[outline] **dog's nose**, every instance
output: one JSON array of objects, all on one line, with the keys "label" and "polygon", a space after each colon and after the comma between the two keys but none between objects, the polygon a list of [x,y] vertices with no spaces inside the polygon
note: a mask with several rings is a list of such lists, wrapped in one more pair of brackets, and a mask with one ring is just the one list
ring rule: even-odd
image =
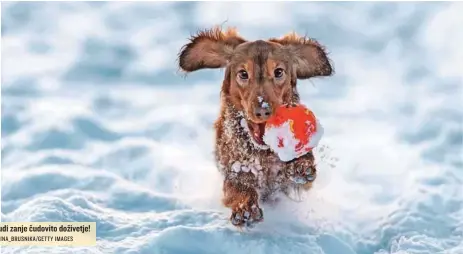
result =
[{"label": "dog's nose", "polygon": [[265,107],[259,106],[255,108],[254,113],[256,117],[260,120],[266,120],[270,117],[272,113],[272,109],[269,107]]}]

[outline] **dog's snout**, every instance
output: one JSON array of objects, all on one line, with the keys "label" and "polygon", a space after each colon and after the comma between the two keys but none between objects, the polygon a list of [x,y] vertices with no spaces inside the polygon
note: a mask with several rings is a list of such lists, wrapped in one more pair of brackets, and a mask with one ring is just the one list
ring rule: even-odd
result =
[{"label": "dog's snout", "polygon": [[260,120],[266,120],[270,117],[272,113],[272,109],[269,107],[258,106],[254,109],[254,113],[257,119],[258,118]]}]

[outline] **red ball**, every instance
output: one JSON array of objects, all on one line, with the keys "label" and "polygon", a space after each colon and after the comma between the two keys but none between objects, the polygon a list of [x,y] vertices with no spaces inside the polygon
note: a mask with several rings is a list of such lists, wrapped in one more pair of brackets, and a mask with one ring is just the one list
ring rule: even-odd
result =
[{"label": "red ball", "polygon": [[264,138],[264,142],[274,151],[277,153],[282,161],[288,161],[301,156],[312,150],[317,145],[323,134],[323,129],[317,120],[313,112],[303,105],[301,104],[289,106],[285,105],[278,107],[275,113],[266,123]]}]

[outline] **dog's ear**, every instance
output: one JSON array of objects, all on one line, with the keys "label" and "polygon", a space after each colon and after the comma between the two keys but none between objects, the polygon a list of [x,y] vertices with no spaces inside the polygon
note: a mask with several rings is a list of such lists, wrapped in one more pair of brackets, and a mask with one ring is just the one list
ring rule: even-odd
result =
[{"label": "dog's ear", "polygon": [[201,31],[190,38],[190,42],[182,47],[179,56],[179,67],[186,72],[190,72],[206,68],[224,68],[232,55],[235,47],[242,43],[246,42],[243,38],[238,35],[236,30],[232,28],[224,31],[217,27],[210,29]]},{"label": "dog's ear", "polygon": [[291,33],[279,39],[273,38],[269,40],[269,41],[281,44],[288,52],[293,60],[294,65],[298,79],[306,79],[318,76],[328,76],[332,75],[334,71],[323,46],[319,44],[316,40],[305,37],[301,37],[293,33]]}]

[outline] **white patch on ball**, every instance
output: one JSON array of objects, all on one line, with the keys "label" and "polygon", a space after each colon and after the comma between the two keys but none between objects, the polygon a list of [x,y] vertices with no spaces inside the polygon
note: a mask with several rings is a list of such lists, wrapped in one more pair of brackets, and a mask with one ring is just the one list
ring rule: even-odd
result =
[{"label": "white patch on ball", "polygon": [[[266,129],[265,133],[263,137],[264,142],[275,152],[282,161],[287,162],[306,154],[305,150],[308,148],[313,148],[317,146],[323,135],[324,130],[318,120],[316,121],[317,131],[312,134],[309,138],[308,144],[305,144],[302,149],[298,153],[295,148],[300,141],[295,137],[291,130],[289,122],[287,121],[278,127],[273,127],[269,129]],[[283,147],[279,147],[280,139],[282,139],[283,143]]]}]

